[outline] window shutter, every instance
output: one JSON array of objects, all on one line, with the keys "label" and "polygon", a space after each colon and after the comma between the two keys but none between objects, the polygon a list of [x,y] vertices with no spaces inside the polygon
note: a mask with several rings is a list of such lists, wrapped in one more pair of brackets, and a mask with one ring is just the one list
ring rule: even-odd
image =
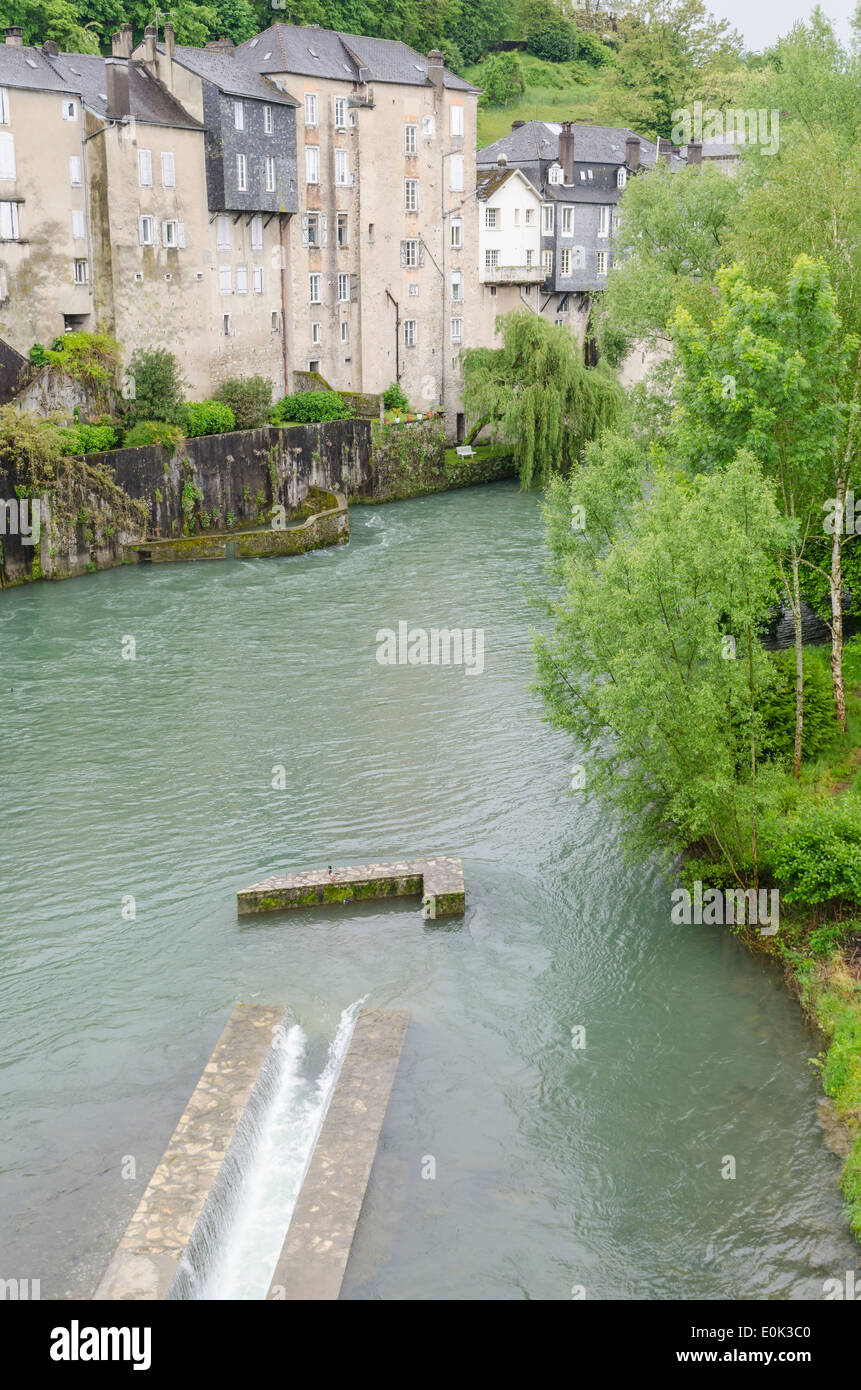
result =
[{"label": "window shutter", "polygon": [[145,221],[144,217],[139,217],[139,241],[141,245],[145,245],[144,237]]},{"label": "window shutter", "polygon": [[161,224],[161,232],[162,244],[167,247],[169,243],[168,227],[168,223],[165,219]]},{"label": "window shutter", "polygon": [[309,242],[309,219],[306,213],[302,218],[302,242],[303,246],[308,246]]},{"label": "window shutter", "polygon": [[16,173],[14,138],[11,133],[3,132],[0,136],[0,179],[15,179]]},{"label": "window shutter", "polygon": [[425,248],[423,240],[419,240],[418,245],[418,263],[419,267],[423,266],[425,262]]},{"label": "window shutter", "polygon": [[351,301],[358,301],[358,274],[350,274],[350,297]]},{"label": "window shutter", "polygon": [[320,213],[320,242],[321,246],[325,246],[327,243],[327,217],[325,213]]},{"label": "window shutter", "polygon": [[181,221],[177,223],[177,243],[178,247],[184,249],[186,245],[185,232],[185,224]]},{"label": "window shutter", "polygon": [[406,267],[407,263],[407,244],[405,241],[401,241],[400,246],[400,262],[402,267]]}]

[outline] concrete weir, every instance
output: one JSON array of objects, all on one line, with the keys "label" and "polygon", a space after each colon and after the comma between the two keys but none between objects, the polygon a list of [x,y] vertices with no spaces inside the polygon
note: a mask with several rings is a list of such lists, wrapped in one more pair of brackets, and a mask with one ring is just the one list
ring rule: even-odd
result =
[{"label": "concrete weir", "polygon": [[460,858],[440,856],[433,858],[298,872],[272,876],[237,893],[237,911],[242,915],[324,904],[381,899],[396,896],[422,896],[423,917],[431,919],[460,915],[465,912],[465,890],[462,866]]},{"label": "concrete weir", "polygon": [[409,1020],[409,1012],[372,1010],[360,1013],[292,1218],[267,1296],[269,1300],[308,1301],[337,1300],[341,1290]]},{"label": "concrete weir", "polygon": [[273,1031],[284,1016],[284,1007],[239,1004],[231,1016],[191,1098],[96,1291],[95,1300],[164,1300],[177,1272],[178,1266],[272,1043]]}]

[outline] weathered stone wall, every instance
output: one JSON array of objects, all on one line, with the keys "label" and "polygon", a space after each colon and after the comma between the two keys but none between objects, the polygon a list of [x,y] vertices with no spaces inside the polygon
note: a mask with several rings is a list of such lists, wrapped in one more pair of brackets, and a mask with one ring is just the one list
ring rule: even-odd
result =
[{"label": "weathered stone wall", "polygon": [[22,372],[28,365],[26,358],[2,339],[0,339],[0,404],[8,403],[16,393],[20,376]]},{"label": "weathered stone wall", "polygon": [[371,488],[365,495],[354,495],[351,500],[384,501],[397,500],[514,476],[514,461],[508,451],[483,445],[470,457],[459,457],[453,449],[447,449],[441,420],[386,425],[374,428],[371,467]]},{"label": "weathered stone wall", "polygon": [[70,419],[76,409],[80,412],[80,418],[86,420],[102,413],[105,406],[99,406],[86,384],[71,377],[59,367],[45,365],[40,369],[14,397],[11,402],[17,410],[43,415],[58,412]]}]

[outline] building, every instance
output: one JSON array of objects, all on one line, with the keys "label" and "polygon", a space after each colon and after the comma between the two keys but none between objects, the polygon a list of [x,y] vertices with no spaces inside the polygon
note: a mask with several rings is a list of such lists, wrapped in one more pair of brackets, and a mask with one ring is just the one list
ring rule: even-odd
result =
[{"label": "building", "polygon": [[542,200],[536,189],[521,170],[508,167],[503,158],[494,170],[482,170],[477,176],[479,264],[482,316],[475,329],[480,345],[493,346],[497,336],[496,323],[498,317],[523,307],[536,311],[538,298],[545,276],[541,259],[541,222]]}]

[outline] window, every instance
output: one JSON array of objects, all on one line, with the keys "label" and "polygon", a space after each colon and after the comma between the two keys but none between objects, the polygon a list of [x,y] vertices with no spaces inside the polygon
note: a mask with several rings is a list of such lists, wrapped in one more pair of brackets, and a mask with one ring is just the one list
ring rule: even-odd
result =
[{"label": "window", "polygon": [[306,180],[307,184],[319,184],[319,147],[309,146],[305,150]]},{"label": "window", "polygon": [[524,226],[531,226],[535,225],[535,210],[532,208],[527,208],[524,212]]},{"label": "window", "polygon": [[175,162],[173,152],[162,152],[161,157],[162,185],[166,188],[170,188],[175,187]]},{"label": "window", "polygon": [[407,179],[405,182],[405,210],[409,212],[414,212],[418,211],[419,182],[415,179]]},{"label": "window", "polygon": [[527,249],[525,255],[526,253],[526,267],[530,269],[533,265],[534,255],[534,251],[531,249]]},{"label": "window", "polygon": [[338,213],[336,225],[336,238],[338,247],[342,248],[348,246],[348,214],[344,213]]},{"label": "window", "polygon": [[165,248],[185,248],[185,223],[172,219],[162,222],[162,241]]},{"label": "window", "polygon": [[464,134],[464,109],[462,105],[453,105],[450,109],[450,134],[454,137],[462,137]]},{"label": "window", "polygon": [[0,124],[10,124],[10,110],[8,89],[4,87],[0,87]]},{"label": "window", "polygon": [[372,221],[368,225],[368,240],[369,244],[374,244],[375,240],[375,225]]},{"label": "window", "polygon": [[148,187],[152,186],[152,155],[150,150],[138,149],[139,183],[140,187]]},{"label": "window", "polygon": [[0,180],[14,180],[16,176],[16,167],[14,143],[14,136],[10,133],[0,131]]},{"label": "window", "polygon": [[419,261],[419,241],[416,239],[410,239],[402,242],[402,265],[408,268],[414,268],[418,267]]},{"label": "window", "polygon": [[276,310],[271,311],[270,324],[272,333],[280,333],[281,329],[281,322],[280,311]]},{"label": "window", "polygon": [[157,231],[155,218],[151,216],[146,215],[139,217],[139,238],[141,246],[154,245],[157,243]]},{"label": "window", "polygon": [[350,279],[348,274],[344,273],[339,273],[337,282],[338,288],[338,300],[342,303],[350,300]]},{"label": "window", "polygon": [[272,156],[265,156],[265,190],[268,192],[274,192],[276,188],[276,173],[275,158]]},{"label": "window", "polygon": [[322,281],[322,276],[318,273],[312,273],[309,277],[309,294],[311,303],[322,303],[321,295]]},{"label": "window", "polygon": [[500,220],[498,216],[498,209],[493,207],[485,207],[485,227],[489,229],[497,229],[500,224]]},{"label": "window", "polygon": [[219,290],[221,294],[228,294],[232,293],[232,272],[230,266],[221,266],[219,269]]},{"label": "window", "polygon": [[264,289],[264,272],[263,267],[254,267],[252,276],[253,290],[254,294],[262,294]]},{"label": "window", "polygon": [[307,215],[307,243],[310,248],[318,248],[322,245],[321,236],[321,214],[317,212],[312,212]]},{"label": "window", "polygon": [[418,126],[414,124],[405,124],[405,154],[408,156],[415,156],[418,152]]},{"label": "window", "polygon": [[562,168],[558,163],[554,163],[550,168],[548,172],[548,180],[551,185],[558,185],[563,183],[563,172]]},{"label": "window", "polygon": [[451,224],[451,245],[452,249],[462,249],[463,243],[463,220],[460,218],[453,218]]},{"label": "window", "polygon": [[552,273],[553,269],[553,250],[546,250],[542,252],[542,264],[543,268],[548,275]]},{"label": "window", "polygon": [[319,346],[322,344],[322,322],[318,321],[313,321],[311,324],[311,339],[312,345]]},{"label": "window", "polygon": [[233,104],[234,118],[234,128],[239,131],[244,130],[244,105],[242,101],[238,100],[234,100]]},{"label": "window", "polygon": [[435,121],[432,115],[422,116],[421,124],[422,136],[426,138],[433,138],[435,133]]},{"label": "window", "polygon": [[411,282],[409,285],[409,295],[412,297],[418,297],[420,288],[418,282]]},{"label": "window", "polygon": [[[19,232],[18,205],[13,202],[0,202],[0,240],[18,240]],[[73,227],[75,218],[73,213]],[[79,214],[83,219],[83,214]]]},{"label": "window", "polygon": [[224,214],[219,214],[217,218],[217,246],[219,250],[230,249],[230,220],[228,215]]},{"label": "window", "polygon": [[570,294],[564,294],[559,298],[558,311],[560,314],[564,314],[569,311],[570,303]]},{"label": "window", "polygon": [[75,120],[77,115],[77,103],[73,100],[68,100],[64,99],[62,103],[62,113],[63,119],[70,120]]},{"label": "window", "polygon": [[339,185],[346,185],[349,181],[348,158],[348,152],[338,148],[335,152],[335,182]]},{"label": "window", "polygon": [[626,185],[627,175],[625,167],[620,167],[617,173],[616,183],[618,188],[624,189]]},{"label": "window", "polygon": [[460,317],[453,317],[451,320],[451,342],[461,342],[463,337],[463,319]]},{"label": "window", "polygon": [[263,247],[263,220],[262,215],[257,214],[252,217],[250,226],[251,234],[251,246],[253,250],[261,250]]},{"label": "window", "polygon": [[8,282],[8,277],[5,267],[0,266],[0,301],[4,301],[9,297]]},{"label": "window", "polygon": [[563,235],[573,235],[573,208],[569,206],[563,208],[561,213],[562,219],[561,231]]},{"label": "window", "polygon": [[413,319],[406,319],[403,324],[404,330],[404,345],[407,347],[415,347],[417,340],[417,321]]},{"label": "window", "polygon": [[600,206],[598,209],[598,226],[597,235],[600,237],[608,237],[610,228],[610,215],[611,209],[607,206]]},{"label": "window", "polygon": [[[86,232],[84,212],[79,210],[72,210],[72,233],[73,239],[79,240],[85,238]],[[16,216],[15,220],[17,224],[17,209],[14,204],[3,205],[15,208]]]},{"label": "window", "polygon": [[224,336],[231,336],[232,334],[231,315],[228,313],[224,313],[222,319],[222,331]]},{"label": "window", "polygon": [[320,359],[309,359],[308,371],[312,373],[319,373],[321,364]]},{"label": "window", "polygon": [[89,267],[87,259],[76,259],[74,262],[74,283],[77,285],[84,285],[88,283],[89,279]]},{"label": "window", "polygon": [[607,272],[607,252],[603,250],[599,250],[597,254],[597,275],[601,277],[605,276]]},{"label": "window", "polygon": [[520,208],[515,208],[513,212],[513,224],[516,228],[520,226],[520,216],[521,212]]},{"label": "window", "polygon": [[263,105],[263,126],[265,134],[270,135],[273,133],[273,122],[272,107],[269,105]]},{"label": "window", "polygon": [[246,265],[241,265],[236,267],[236,294],[248,294],[248,274]]},{"label": "window", "polygon": [[69,169],[70,185],[76,187],[81,186],[82,180],[82,171],[81,158],[78,156],[70,156],[69,161]]},{"label": "window", "polygon": [[464,159],[461,154],[451,155],[450,164],[450,177],[449,186],[451,191],[462,191],[464,187]]},{"label": "window", "polygon": [[304,99],[305,121],[305,126],[316,126],[318,122],[318,101],[316,93],[305,93]]},{"label": "window", "polygon": [[553,204],[544,204],[542,207],[542,233],[545,235],[552,235],[554,231],[554,214],[555,210]]},{"label": "window", "polygon": [[340,336],[341,342],[345,344],[349,342],[349,326],[346,320],[342,320],[340,324]]},{"label": "window", "polygon": [[498,267],[499,263],[499,249],[485,250],[485,268],[490,269]]},{"label": "window", "polygon": [[451,297],[453,302],[463,302],[463,273],[460,271],[454,271],[451,277]]},{"label": "window", "polygon": [[347,125],[347,102],[346,98],[335,96],[333,106],[335,128],[342,129],[346,129]]},{"label": "window", "polygon": [[560,253],[560,274],[563,276],[569,276],[571,272],[571,255],[570,248],[563,248]]},{"label": "window", "polygon": [[247,156],[243,153],[236,154],[236,168],[237,186],[239,191],[247,191]]}]

